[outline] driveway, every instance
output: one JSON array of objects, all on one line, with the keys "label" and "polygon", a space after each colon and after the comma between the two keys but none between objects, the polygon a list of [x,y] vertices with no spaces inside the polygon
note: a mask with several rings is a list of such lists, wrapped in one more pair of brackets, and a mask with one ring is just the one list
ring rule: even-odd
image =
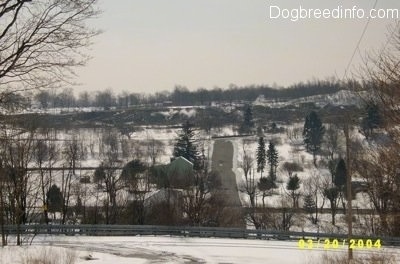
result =
[{"label": "driveway", "polygon": [[214,144],[212,158],[212,171],[218,173],[221,183],[220,193],[224,198],[225,204],[225,208],[223,211],[223,216],[224,222],[223,226],[230,227],[246,227],[242,215],[242,207],[239,196],[237,186],[235,173],[232,171],[233,163],[233,146],[231,142],[226,140],[216,140]]}]

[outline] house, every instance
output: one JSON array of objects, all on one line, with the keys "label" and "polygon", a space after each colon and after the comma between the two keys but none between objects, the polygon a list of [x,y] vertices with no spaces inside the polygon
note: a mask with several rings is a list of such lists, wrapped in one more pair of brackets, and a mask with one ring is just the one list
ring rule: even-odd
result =
[{"label": "house", "polygon": [[153,182],[160,186],[167,188],[172,188],[181,189],[193,182],[194,174],[193,167],[193,163],[183,157],[178,157],[171,161],[170,164],[164,165],[159,165],[154,167],[152,172]]},{"label": "house", "polygon": [[183,213],[182,209],[184,200],[182,190],[193,182],[194,178],[193,163],[183,157],[177,157],[168,164],[156,166],[152,172],[154,181],[157,185],[162,187],[162,188],[151,193],[144,199],[144,208],[146,209],[145,222],[151,224],[164,224],[168,225],[172,224],[176,224],[182,219]]},{"label": "house", "polygon": [[193,163],[181,156],[177,158],[176,158],[168,165],[167,170],[167,176],[170,186],[170,187],[179,188],[183,188],[189,184],[193,182],[194,177],[193,168]]}]

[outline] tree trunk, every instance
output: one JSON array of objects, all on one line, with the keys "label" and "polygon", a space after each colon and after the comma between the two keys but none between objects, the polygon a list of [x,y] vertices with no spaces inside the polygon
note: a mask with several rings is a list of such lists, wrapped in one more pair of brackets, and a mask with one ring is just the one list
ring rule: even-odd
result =
[{"label": "tree trunk", "polygon": [[315,225],[318,221],[318,195],[316,195],[315,198],[315,219],[314,223]]},{"label": "tree trunk", "polygon": [[263,193],[262,199],[263,207],[264,209],[265,207],[265,199],[266,195],[264,191]]},{"label": "tree trunk", "polygon": [[3,247],[7,245],[6,236],[5,237],[4,222],[4,209],[3,192],[3,186],[0,186],[0,221],[1,227],[2,245]]}]

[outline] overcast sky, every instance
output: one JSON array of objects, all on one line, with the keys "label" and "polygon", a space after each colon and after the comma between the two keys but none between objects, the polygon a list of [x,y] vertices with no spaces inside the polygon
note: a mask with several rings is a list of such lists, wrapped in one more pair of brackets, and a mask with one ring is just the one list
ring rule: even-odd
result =
[{"label": "overcast sky", "polygon": [[[209,89],[217,86],[224,88],[230,85],[271,84],[275,83],[280,86],[285,86],[315,78],[324,78],[334,76],[342,77],[367,20],[355,18],[341,19],[305,19],[295,22],[282,18],[271,19],[270,6],[277,6],[281,9],[306,8],[321,9],[350,8],[354,6],[369,11],[377,0],[301,0],[297,1],[289,0],[272,1],[260,0],[101,0],[102,15],[95,22],[95,26],[101,29],[105,32],[94,39],[95,43],[91,48],[90,54],[93,58],[85,68],[79,69],[77,81],[83,84],[76,90],[101,90],[109,88],[117,92],[124,90],[130,92],[153,92],[173,89],[175,85],[185,86],[192,90],[202,87]],[[394,23],[395,19],[372,19],[360,47],[361,54],[379,48],[386,44],[387,24]],[[379,0],[377,8],[400,8],[400,0]],[[360,64],[360,56],[358,52],[353,61],[354,67]]]}]

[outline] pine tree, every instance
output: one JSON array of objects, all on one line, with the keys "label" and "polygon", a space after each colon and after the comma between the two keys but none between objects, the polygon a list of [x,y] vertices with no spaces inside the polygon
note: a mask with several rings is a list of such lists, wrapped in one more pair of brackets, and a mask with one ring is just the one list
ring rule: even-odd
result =
[{"label": "pine tree", "polygon": [[343,158],[341,158],[336,166],[334,183],[336,187],[342,188],[346,183],[346,166],[345,162]]},{"label": "pine tree", "polygon": [[276,180],[276,174],[278,163],[278,153],[276,149],[275,144],[272,142],[270,142],[268,148],[266,155],[267,157],[268,163],[270,167],[269,177],[274,181]]},{"label": "pine tree", "polygon": [[362,131],[366,138],[367,138],[367,140],[372,133],[374,128],[375,129],[382,125],[382,118],[380,114],[379,107],[375,102],[371,101],[366,104],[365,109],[366,116],[362,119],[361,126]]},{"label": "pine tree", "polygon": [[312,223],[314,223],[316,222],[314,217],[313,214],[316,208],[316,204],[313,198],[313,196],[312,194],[308,194],[304,196],[304,203],[303,207],[306,212],[311,216],[309,217]]},{"label": "pine tree", "polygon": [[194,131],[193,126],[189,121],[186,121],[183,126],[181,132],[178,137],[177,141],[174,147],[173,157],[176,158],[181,156],[192,162],[196,170],[201,168],[201,158],[195,140],[195,135]]},{"label": "pine tree", "polygon": [[290,177],[289,176],[289,180],[287,183],[286,188],[289,192],[290,190],[290,195],[292,199],[294,208],[297,207],[297,203],[299,195],[296,191],[300,188],[300,180],[296,173],[294,176]]},{"label": "pine tree", "polygon": [[139,179],[138,175],[146,170],[145,164],[143,164],[140,160],[136,159],[134,159],[126,164],[123,168],[121,174],[120,179],[124,181],[126,185],[130,187],[131,188],[137,188],[139,183]]},{"label": "pine tree", "polygon": [[258,188],[262,193],[262,199],[263,207],[265,207],[265,198],[267,195],[271,195],[269,193],[270,190],[277,188],[277,187],[274,181],[269,177],[261,177],[259,180],[258,184]]},{"label": "pine tree", "polygon": [[101,165],[95,169],[94,174],[94,182],[99,183],[100,183],[106,178],[106,174],[103,164],[99,164]]},{"label": "pine tree", "polygon": [[345,162],[343,158],[340,158],[339,162],[337,164],[335,171],[334,184],[337,188],[339,193],[339,200],[341,200],[342,204],[344,210],[346,210],[346,205],[344,200],[346,189],[346,187],[347,171]]},{"label": "pine tree", "polygon": [[244,125],[249,128],[252,128],[254,126],[253,119],[253,115],[252,110],[250,105],[246,105],[245,111],[244,114]]},{"label": "pine tree", "polygon": [[266,154],[264,138],[262,137],[260,137],[258,142],[257,157],[257,171],[260,172],[261,172],[261,176],[262,178],[262,174],[265,168],[266,162]]},{"label": "pine tree", "polygon": [[244,111],[244,119],[242,124],[240,128],[240,132],[243,133],[249,133],[254,126],[253,117],[253,115],[252,110],[250,105],[246,105]]},{"label": "pine tree", "polygon": [[60,189],[57,185],[53,184],[49,189],[47,193],[48,207],[48,211],[53,213],[58,212],[62,210],[63,202],[63,197]]},{"label": "pine tree", "polygon": [[325,131],[325,127],[323,126],[321,121],[319,117],[315,111],[311,111],[307,116],[305,122],[303,132],[304,142],[307,151],[313,154],[313,157],[314,165],[316,165],[316,154],[319,152]]}]

